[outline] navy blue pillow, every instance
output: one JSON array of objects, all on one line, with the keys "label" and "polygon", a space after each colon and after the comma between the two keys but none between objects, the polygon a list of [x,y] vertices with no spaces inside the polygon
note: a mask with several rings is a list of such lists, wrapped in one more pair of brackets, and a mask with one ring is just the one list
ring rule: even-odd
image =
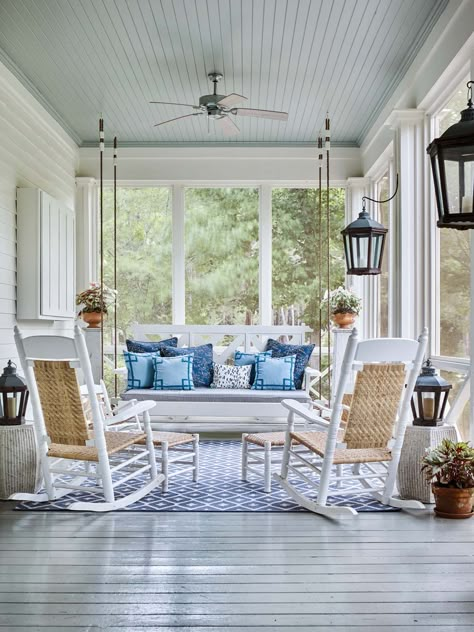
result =
[{"label": "navy blue pillow", "polygon": [[209,387],[213,381],[213,345],[209,343],[196,347],[176,348],[169,346],[165,346],[160,349],[160,352],[163,357],[175,357],[181,355],[185,355],[194,354],[193,363],[193,381],[195,387]]},{"label": "navy blue pillow", "polygon": [[127,351],[134,353],[155,353],[160,351],[163,346],[177,347],[178,338],[174,337],[172,338],[163,340],[155,342],[147,341],[139,341],[128,339],[126,341]]},{"label": "navy blue pillow", "polygon": [[315,346],[314,344],[304,345],[299,345],[285,344],[271,338],[267,341],[266,348],[267,351],[272,351],[272,358],[284,357],[292,355],[296,355],[294,373],[294,380],[296,389],[301,389],[303,384],[304,372],[310,360],[310,358]]}]

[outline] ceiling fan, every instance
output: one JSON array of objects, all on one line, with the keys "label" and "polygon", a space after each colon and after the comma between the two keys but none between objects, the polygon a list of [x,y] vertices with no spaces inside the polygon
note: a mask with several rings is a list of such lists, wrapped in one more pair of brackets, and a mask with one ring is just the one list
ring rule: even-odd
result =
[{"label": "ceiling fan", "polygon": [[245,116],[263,118],[284,121],[288,121],[288,113],[279,111],[268,110],[237,107],[233,107],[239,103],[248,99],[244,96],[233,93],[226,95],[217,94],[217,84],[224,76],[220,73],[216,72],[208,73],[208,77],[214,85],[214,90],[212,95],[204,95],[199,98],[199,105],[179,103],[159,102],[153,101],[149,103],[190,107],[197,111],[155,124],[156,127],[176,121],[199,115],[207,115],[207,120],[213,119],[217,127],[221,129],[226,136],[236,135],[240,132],[239,128],[235,123],[230,115],[237,116]]}]

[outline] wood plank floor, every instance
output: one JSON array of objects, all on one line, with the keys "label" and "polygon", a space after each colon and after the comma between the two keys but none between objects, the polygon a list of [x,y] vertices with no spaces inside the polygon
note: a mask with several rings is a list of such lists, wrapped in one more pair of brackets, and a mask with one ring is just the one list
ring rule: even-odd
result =
[{"label": "wood plank floor", "polygon": [[474,521],[451,521],[434,518],[431,512],[362,514],[351,520],[336,522],[308,514],[206,513],[114,513],[108,514],[12,512],[9,502],[0,504],[0,629],[21,632],[53,630],[81,632],[96,630],[135,632],[158,630],[162,632],[256,632],[343,632],[408,631],[414,629],[465,632],[474,630]]}]

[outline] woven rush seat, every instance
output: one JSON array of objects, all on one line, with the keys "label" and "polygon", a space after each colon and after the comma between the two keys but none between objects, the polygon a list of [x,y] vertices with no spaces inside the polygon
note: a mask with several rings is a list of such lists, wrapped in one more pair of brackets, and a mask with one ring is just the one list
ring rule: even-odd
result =
[{"label": "woven rush seat", "polygon": [[265,443],[269,443],[273,446],[279,446],[283,447],[285,442],[285,432],[268,432],[264,433],[247,434],[244,438],[244,440],[249,443],[264,447]]},{"label": "woven rush seat", "polygon": [[[185,433],[157,431],[152,432],[153,441],[154,445],[160,446],[165,442],[171,447],[184,444],[189,443],[195,440],[195,436],[191,434]],[[144,438],[137,443],[146,444],[146,438]]]},{"label": "woven rush seat", "polygon": [[[382,462],[391,460],[391,451],[385,448],[355,448],[351,449],[345,448],[335,448],[334,455],[332,461],[334,465],[374,462]],[[309,432],[291,432],[290,435],[293,441],[303,445],[315,453],[323,458],[327,439],[327,432]],[[344,432],[339,430],[337,440],[341,443],[344,439]]]},{"label": "woven rush seat", "polygon": [[[60,458],[74,459],[99,462],[98,450],[95,446],[71,445],[51,443],[47,453],[49,457]],[[146,441],[146,434],[141,432],[117,432],[109,431],[104,433],[107,453],[109,455],[116,453],[134,444],[140,443],[145,445]],[[91,431],[88,438],[93,439],[93,434]]]}]

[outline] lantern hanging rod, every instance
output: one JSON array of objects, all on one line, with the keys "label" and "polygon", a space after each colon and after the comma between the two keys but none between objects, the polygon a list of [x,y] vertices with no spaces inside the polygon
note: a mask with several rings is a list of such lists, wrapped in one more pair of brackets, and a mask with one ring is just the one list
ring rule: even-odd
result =
[{"label": "lantern hanging rod", "polygon": [[366,200],[371,201],[375,203],[380,204],[386,203],[392,200],[396,195],[398,191],[399,179],[398,175],[397,173],[396,180],[396,185],[394,193],[388,198],[385,200],[377,200],[367,196],[363,196],[362,199],[362,212],[366,212]]},{"label": "lantern hanging rod", "polygon": [[472,86],[474,85],[474,81],[471,80],[467,82],[468,95],[468,101],[467,105],[468,107],[472,107],[473,106],[472,97]]}]

